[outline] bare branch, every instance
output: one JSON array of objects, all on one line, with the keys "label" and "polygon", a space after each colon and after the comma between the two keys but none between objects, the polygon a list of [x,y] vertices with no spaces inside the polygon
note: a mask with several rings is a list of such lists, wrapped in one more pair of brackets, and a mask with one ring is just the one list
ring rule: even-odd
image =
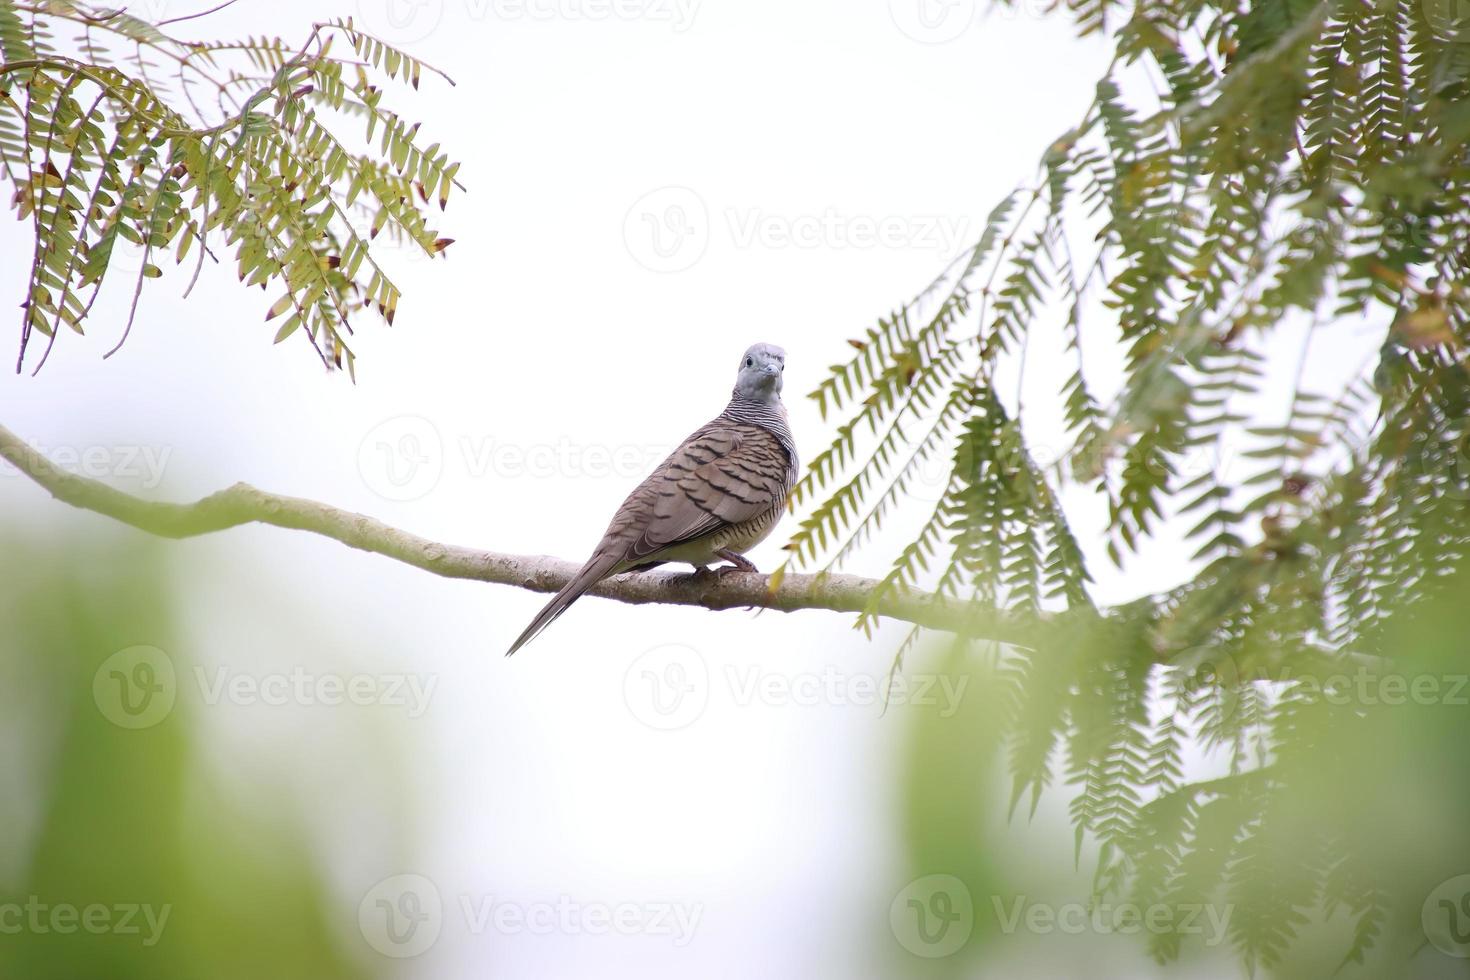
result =
[{"label": "bare branch", "polygon": [[[176,539],[202,535],[254,522],[322,535],[357,549],[389,557],[440,576],[509,585],[547,594],[559,589],[578,571],[578,564],[550,557],[501,554],[431,541],[381,523],[375,519],[309,500],[272,494],[240,482],[189,505],[148,501],[60,468],[0,424],[0,455],[60,501],[109,517],[155,535]],[[619,575],[595,586],[588,594],[632,604],[658,603],[697,606],[712,610],[766,608],[787,612],[809,608],[850,613],[861,612],[878,581],[847,574],[786,575],[772,593],[766,574],[737,572],[706,574],[651,571]],[[982,617],[968,604],[930,593],[889,590],[880,601],[879,615],[945,631],[963,631],[1005,642],[1022,641],[1025,623],[1010,617]]]},{"label": "bare branch", "polygon": [[167,25],[204,17],[224,9],[234,4],[238,0],[222,0],[224,1],[211,8],[202,11],[158,21],[156,27],[161,28]]}]

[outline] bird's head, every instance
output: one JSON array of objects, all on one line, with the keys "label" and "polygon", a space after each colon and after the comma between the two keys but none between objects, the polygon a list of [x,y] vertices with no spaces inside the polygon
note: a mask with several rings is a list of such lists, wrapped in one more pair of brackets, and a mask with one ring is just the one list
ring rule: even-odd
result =
[{"label": "bird's head", "polygon": [[782,389],[785,352],[782,348],[768,343],[758,343],[751,346],[742,356],[733,395],[736,399],[763,402],[778,401]]}]

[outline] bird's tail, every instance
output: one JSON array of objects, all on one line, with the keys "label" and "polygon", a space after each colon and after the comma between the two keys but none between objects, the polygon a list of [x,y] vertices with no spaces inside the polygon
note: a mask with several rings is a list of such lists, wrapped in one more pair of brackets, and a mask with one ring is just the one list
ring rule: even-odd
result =
[{"label": "bird's tail", "polygon": [[594,556],[541,610],[507,651],[506,656],[511,656],[533,639],[563,613],[592,586],[612,572],[617,562],[615,558],[610,559],[602,556]]}]

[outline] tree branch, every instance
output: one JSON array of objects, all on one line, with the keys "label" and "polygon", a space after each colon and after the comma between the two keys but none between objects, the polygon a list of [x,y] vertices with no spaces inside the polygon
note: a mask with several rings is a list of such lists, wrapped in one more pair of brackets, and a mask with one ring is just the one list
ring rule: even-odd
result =
[{"label": "tree branch", "polygon": [[[190,504],[151,502],[60,468],[0,424],[0,455],[61,502],[110,517],[154,535],[177,539],[202,535],[254,522],[318,534],[357,549],[389,557],[440,576],[509,585],[544,593],[557,592],[578,570],[578,564],[550,557],[502,554],[436,542],[396,529],[372,518],[309,500],[272,494],[241,482]],[[593,586],[588,594],[632,604],[657,603],[697,606],[712,610],[758,607],[787,612],[809,608],[854,613],[863,610],[878,581],[847,574],[786,575],[772,592],[766,574],[730,572],[713,575],[652,571],[619,575]],[[939,630],[973,632],[1005,643],[1023,639],[1025,625],[1011,617],[980,617],[972,605],[931,593],[889,593],[879,603],[878,614]]]}]

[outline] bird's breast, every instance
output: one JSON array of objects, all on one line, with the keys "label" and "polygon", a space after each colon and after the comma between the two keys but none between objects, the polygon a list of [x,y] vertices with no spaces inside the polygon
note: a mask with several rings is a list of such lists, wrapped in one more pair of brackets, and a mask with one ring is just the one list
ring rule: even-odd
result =
[{"label": "bird's breast", "polygon": [[743,554],[765,540],[774,529],[784,509],[784,504],[765,512],[753,519],[739,524],[732,525],[720,532],[725,539],[719,547]]}]

